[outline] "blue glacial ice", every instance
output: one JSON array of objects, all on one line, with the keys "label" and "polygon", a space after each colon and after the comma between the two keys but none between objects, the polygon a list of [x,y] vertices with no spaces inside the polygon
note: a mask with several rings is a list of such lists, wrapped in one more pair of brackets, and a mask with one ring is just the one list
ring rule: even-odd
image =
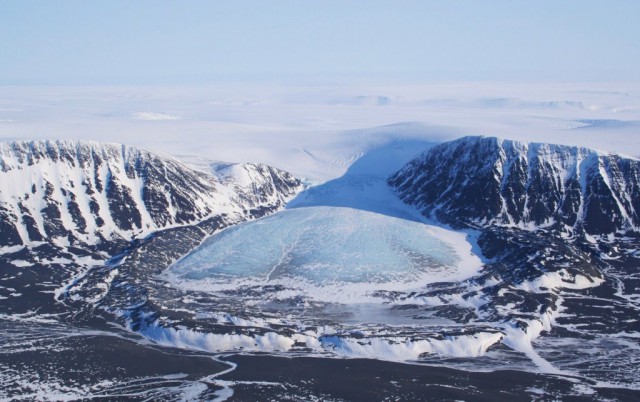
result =
[{"label": "blue glacial ice", "polygon": [[266,282],[273,281],[283,278],[299,278],[318,284],[342,282],[350,283],[365,282],[412,282],[420,278],[431,277],[435,280],[442,280],[457,275],[461,259],[455,245],[438,238],[437,229],[422,223],[351,208],[320,206],[290,209],[263,219],[243,224],[223,231],[209,238],[198,248],[177,263],[171,269],[173,275],[185,280],[251,278]]}]

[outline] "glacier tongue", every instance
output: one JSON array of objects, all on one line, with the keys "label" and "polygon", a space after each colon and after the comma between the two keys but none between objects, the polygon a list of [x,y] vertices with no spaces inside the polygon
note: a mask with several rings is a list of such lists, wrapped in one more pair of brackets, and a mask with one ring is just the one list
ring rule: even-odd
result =
[{"label": "glacier tongue", "polygon": [[172,271],[182,277],[189,279],[199,279],[207,277],[251,277],[266,281],[272,281],[284,277],[301,277],[316,283],[339,282],[382,282],[393,281],[412,282],[426,276],[433,280],[460,279],[461,273],[458,266],[461,260],[452,246],[438,238],[436,233],[424,224],[348,208],[312,207],[288,210],[262,220],[234,227],[208,239],[202,246],[174,266]]},{"label": "glacier tongue", "polygon": [[404,204],[387,185],[385,178],[396,166],[392,163],[408,159],[416,153],[416,144],[412,142],[396,142],[370,153],[354,164],[343,177],[306,190],[288,204],[287,209],[269,217],[229,228],[209,238],[199,247],[172,266],[167,273],[172,281],[186,288],[213,291],[238,285],[282,285],[305,298],[327,301],[352,302],[377,290],[401,290],[412,289],[434,282],[465,279],[477,273],[481,265],[480,259],[472,253],[465,233],[456,232],[428,224],[415,209]]}]

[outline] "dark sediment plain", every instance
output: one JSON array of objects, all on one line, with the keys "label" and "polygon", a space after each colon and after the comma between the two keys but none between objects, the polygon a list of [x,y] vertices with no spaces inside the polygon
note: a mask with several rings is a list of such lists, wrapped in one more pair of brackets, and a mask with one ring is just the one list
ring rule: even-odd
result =
[{"label": "dark sediment plain", "polygon": [[195,400],[475,400],[588,399],[638,400],[640,392],[640,161],[587,149],[472,137],[437,145],[397,142],[371,152],[356,162],[343,177],[309,189],[290,174],[261,164],[218,165],[209,174],[191,170],[178,162],[127,147],[92,143],[51,142],[5,143],[0,148],[0,398],[22,400],[70,399]]}]

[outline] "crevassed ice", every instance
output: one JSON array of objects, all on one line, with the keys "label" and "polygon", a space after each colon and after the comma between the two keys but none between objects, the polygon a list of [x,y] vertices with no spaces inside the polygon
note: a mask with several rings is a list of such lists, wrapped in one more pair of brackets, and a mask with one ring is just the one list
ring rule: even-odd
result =
[{"label": "crevassed ice", "polygon": [[458,278],[461,260],[458,249],[449,242],[438,237],[438,229],[421,223],[356,209],[336,207],[306,207],[286,210],[266,218],[227,229],[209,238],[198,248],[177,263],[171,268],[172,274],[186,280],[210,278],[222,281],[245,278],[273,281],[284,278],[301,278],[319,284],[333,283],[382,282],[410,282],[430,276],[434,281]]}]

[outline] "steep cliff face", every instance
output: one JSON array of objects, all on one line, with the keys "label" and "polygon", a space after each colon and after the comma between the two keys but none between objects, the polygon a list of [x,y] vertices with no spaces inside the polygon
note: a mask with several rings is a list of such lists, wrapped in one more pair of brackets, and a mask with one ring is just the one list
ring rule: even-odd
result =
[{"label": "steep cliff face", "polygon": [[585,233],[593,235],[603,235],[631,230],[638,231],[640,227],[640,161],[585,148],[546,144],[526,143],[489,137],[465,137],[458,140],[441,144],[428,150],[410,162],[387,180],[405,202],[418,208],[425,214],[457,227],[499,225],[517,227],[529,230],[549,228],[571,233]]},{"label": "steep cliff face", "polygon": [[122,145],[64,141],[36,141],[0,143],[0,246],[31,245],[44,241],[60,245],[93,245],[113,239],[130,239],[143,236],[164,228],[193,224],[214,215],[250,216],[252,209],[274,209],[284,205],[286,201],[303,188],[301,182],[289,174],[264,165],[235,165],[235,169],[251,172],[249,179],[239,181],[231,177],[224,178],[195,171],[170,158],[157,156],[149,152]]}]

